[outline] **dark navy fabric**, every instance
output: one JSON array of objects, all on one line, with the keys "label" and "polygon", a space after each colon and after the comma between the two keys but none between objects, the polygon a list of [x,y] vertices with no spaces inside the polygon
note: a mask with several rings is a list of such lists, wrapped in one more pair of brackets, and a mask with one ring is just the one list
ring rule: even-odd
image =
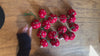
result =
[{"label": "dark navy fabric", "polygon": [[2,8],[0,6],[0,30],[2,26],[3,26],[5,18],[5,16]]},{"label": "dark navy fabric", "polygon": [[31,48],[31,39],[28,35],[27,33],[20,33],[22,34],[17,34],[17,36],[19,48],[17,55],[18,56],[29,56],[29,55]]}]

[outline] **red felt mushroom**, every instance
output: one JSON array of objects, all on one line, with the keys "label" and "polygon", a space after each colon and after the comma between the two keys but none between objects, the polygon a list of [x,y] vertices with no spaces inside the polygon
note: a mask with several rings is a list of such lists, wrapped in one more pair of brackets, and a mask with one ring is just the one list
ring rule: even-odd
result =
[{"label": "red felt mushroom", "polygon": [[79,25],[75,23],[70,23],[69,25],[70,29],[74,32],[78,31],[79,27]]},{"label": "red felt mushroom", "polygon": [[37,29],[41,27],[41,22],[39,20],[35,19],[31,24],[31,25],[33,29]]},{"label": "red felt mushroom", "polygon": [[38,30],[37,36],[40,38],[44,38],[48,35],[47,34],[44,30],[40,30],[39,32]]},{"label": "red felt mushroom", "polygon": [[67,19],[66,15],[60,15],[60,18],[59,18],[62,23],[64,23],[68,20]]},{"label": "red felt mushroom", "polygon": [[66,26],[61,26],[57,28],[59,29],[58,30],[59,34],[65,33],[67,30]]},{"label": "red felt mushroom", "polygon": [[69,40],[74,40],[75,36],[76,35],[72,32],[68,32],[69,38]]},{"label": "red felt mushroom", "polygon": [[48,42],[44,39],[41,39],[40,42],[41,45],[40,48],[43,48],[48,46]]},{"label": "red felt mushroom", "polygon": [[46,14],[47,14],[45,10],[44,9],[40,9],[39,14],[40,19],[41,18],[45,18]]},{"label": "red felt mushroom", "polygon": [[68,24],[69,23],[74,23],[76,20],[76,18],[73,14],[72,17],[71,15],[69,19],[67,19]]},{"label": "red felt mushroom", "polygon": [[42,24],[42,25],[46,31],[47,30],[50,28],[50,24],[49,20],[44,20]]},{"label": "red felt mushroom", "polygon": [[51,23],[55,23],[57,20],[57,16],[53,14],[51,14],[48,18],[48,19],[50,22]]},{"label": "red felt mushroom", "polygon": [[76,15],[76,11],[74,9],[70,9],[68,12],[68,15],[71,15],[69,16],[74,15],[75,16]]},{"label": "red felt mushroom", "polygon": [[60,43],[58,39],[51,39],[50,43],[51,43],[52,46],[57,47],[61,44]]},{"label": "red felt mushroom", "polygon": [[51,39],[54,39],[58,37],[57,32],[55,31],[51,31],[48,33],[48,37]]},{"label": "red felt mushroom", "polygon": [[63,40],[67,41],[69,40],[69,36],[65,33],[64,33],[60,35],[60,40],[65,39]]}]

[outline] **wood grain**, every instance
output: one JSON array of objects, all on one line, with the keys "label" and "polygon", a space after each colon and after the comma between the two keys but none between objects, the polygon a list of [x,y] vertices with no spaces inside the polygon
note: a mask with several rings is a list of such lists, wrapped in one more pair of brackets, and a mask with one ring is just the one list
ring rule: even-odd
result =
[{"label": "wood grain", "polygon": [[28,24],[30,23],[32,19],[28,19],[32,17],[23,16],[23,13],[30,11],[34,13],[37,17],[38,16],[38,12],[40,8],[43,8],[47,10],[49,16],[50,13],[58,14],[56,15],[58,16],[62,14],[66,14],[67,10],[72,7],[73,8],[76,10],[77,14],[77,18],[76,23],[78,23],[80,27],[79,31],[75,33],[76,35],[76,36],[75,40],[66,42],[64,41],[60,41],[61,45],[58,47],[57,48],[51,47],[50,43],[48,48],[46,48],[40,49],[39,46],[39,40],[37,36],[36,35],[37,30],[33,30],[32,45],[31,53],[30,56],[88,56],[89,54],[89,46],[92,45],[98,54],[99,56],[100,54],[100,47],[99,49],[100,43],[100,1],[98,0],[0,0],[0,4],[4,10],[6,16],[4,25],[2,29],[0,31],[0,56],[16,56],[17,50],[18,41],[17,43],[16,33],[18,29],[26,24]]}]

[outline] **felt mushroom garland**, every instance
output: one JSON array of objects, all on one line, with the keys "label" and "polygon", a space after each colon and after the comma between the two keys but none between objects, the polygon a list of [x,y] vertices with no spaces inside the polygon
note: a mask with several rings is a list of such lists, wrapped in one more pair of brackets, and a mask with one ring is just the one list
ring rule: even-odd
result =
[{"label": "felt mushroom garland", "polygon": [[[45,9],[40,9],[38,14],[40,19],[42,20],[36,19],[36,17],[32,12],[30,13],[25,13],[25,16],[29,15],[33,15],[35,18],[31,23],[32,28],[35,29],[40,29],[37,33],[37,35],[40,39],[40,46],[41,48],[48,47],[49,42],[52,46],[57,47],[60,45],[60,41],[58,41],[64,39],[66,42],[70,40],[74,40],[75,39],[75,35],[74,32],[78,31],[79,27],[79,25],[75,23],[76,19],[75,15],[76,17],[76,11],[73,9],[68,10],[66,15],[64,15],[64,14],[59,16],[58,18],[57,15],[53,14],[50,14],[50,16],[47,16],[47,13]],[[47,34],[47,30],[50,29],[51,25],[52,24],[56,23],[59,19],[61,23],[68,23],[69,29],[68,27],[63,25],[58,27],[56,30],[58,31],[49,31]]]}]

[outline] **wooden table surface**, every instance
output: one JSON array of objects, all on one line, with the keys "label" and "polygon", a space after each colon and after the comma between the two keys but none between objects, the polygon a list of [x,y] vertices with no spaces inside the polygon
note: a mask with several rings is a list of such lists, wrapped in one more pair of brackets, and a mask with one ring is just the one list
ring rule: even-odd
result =
[{"label": "wooden table surface", "polygon": [[99,49],[100,43],[100,0],[0,0],[0,4],[4,10],[6,17],[5,16],[5,21],[4,25],[0,31],[0,56],[16,56],[17,50],[17,41],[16,34],[18,29],[26,24],[29,24],[31,22],[32,18],[32,16],[23,16],[23,13],[30,11],[37,15],[40,8],[42,8],[46,9],[48,13],[53,13],[58,15],[59,16],[61,14],[65,14],[67,9],[69,9],[71,7],[76,10],[77,14],[77,18],[76,23],[78,23],[80,27],[79,31],[75,32],[76,36],[75,40],[66,42],[65,41],[61,41],[60,40],[61,44],[59,47],[55,48],[50,46],[52,45],[49,45],[49,47],[41,49],[39,47],[39,40],[37,36],[36,38],[36,34],[37,30],[33,30],[32,35],[32,47],[30,56],[89,56],[90,48],[91,45],[99,55],[100,55],[100,47]]}]

